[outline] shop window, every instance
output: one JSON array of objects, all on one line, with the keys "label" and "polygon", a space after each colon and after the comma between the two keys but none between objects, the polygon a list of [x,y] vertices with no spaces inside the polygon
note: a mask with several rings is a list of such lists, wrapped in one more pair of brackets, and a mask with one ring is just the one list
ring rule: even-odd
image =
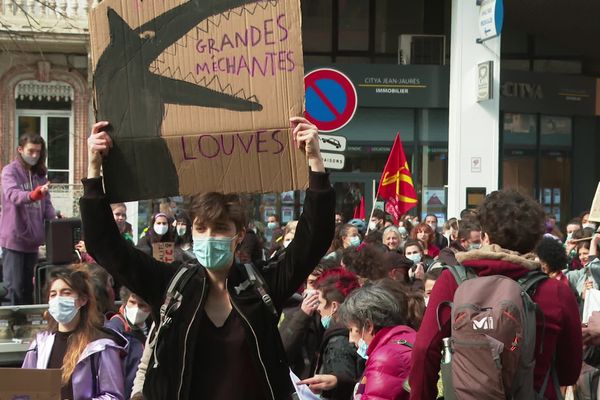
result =
[{"label": "shop window", "polygon": [[368,51],[369,47],[369,14],[370,10],[369,1],[361,0],[345,0],[339,2],[339,25],[338,46],[340,50]]},{"label": "shop window", "polygon": [[572,121],[571,117],[528,114],[519,114],[505,113],[504,117],[502,165],[502,187],[506,189],[515,189],[538,200],[548,215],[553,215],[557,220],[563,222],[570,217],[571,197],[571,170]]},{"label": "shop window", "polygon": [[332,0],[302,0],[301,6],[302,12],[302,25],[303,46],[305,52],[332,52]]},{"label": "shop window", "polygon": [[551,147],[571,147],[572,141],[572,117],[552,116],[548,116],[542,115],[540,118],[541,145]]},{"label": "shop window", "polygon": [[[426,215],[431,213],[436,215],[438,219],[438,226],[442,225],[446,219],[447,204],[446,199],[447,193],[446,186],[448,174],[448,149],[444,147],[440,147],[425,145],[422,148],[422,161],[421,165],[422,187],[420,192],[421,196],[420,203],[422,220],[424,220]],[[415,176],[413,172],[413,180]]]},{"label": "shop window", "polygon": [[536,146],[537,126],[537,115],[531,114],[504,113],[503,123],[504,145],[509,147],[516,146]]}]

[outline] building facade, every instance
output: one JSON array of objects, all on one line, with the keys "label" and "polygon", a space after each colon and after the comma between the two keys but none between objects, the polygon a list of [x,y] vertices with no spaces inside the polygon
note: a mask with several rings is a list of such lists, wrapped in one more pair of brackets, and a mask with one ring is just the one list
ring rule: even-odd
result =
[{"label": "building facade", "polygon": [[[335,133],[347,137],[346,162],[342,170],[332,172],[332,179],[337,190],[337,207],[349,220],[363,195],[369,208],[389,151],[396,134],[400,132],[419,198],[419,206],[413,212],[421,216],[431,211],[445,220],[448,177],[448,105],[452,98],[449,87],[450,2],[441,0],[394,1],[390,0],[302,0],[304,60],[306,71],[321,67],[337,68],[352,80],[358,92],[358,109],[352,121]],[[588,207],[600,177],[600,131],[597,80],[600,75],[600,56],[569,35],[567,27],[544,31],[542,22],[533,20],[534,10],[516,0],[506,0],[507,23],[502,37],[501,90],[500,138],[501,148],[498,182],[500,188],[515,188],[536,198],[563,223]],[[93,3],[85,0],[4,0],[0,5],[0,168],[15,158],[18,134],[28,131],[38,132],[47,140],[49,174],[58,207],[66,215],[77,214],[76,201],[86,164],[85,142],[93,118],[88,45],[87,14]],[[302,208],[302,192],[251,196],[255,219],[265,220],[267,214],[276,213],[285,221],[297,218]],[[550,10],[577,14],[577,10],[563,10],[559,0],[552,0],[545,6]],[[582,25],[594,35],[592,24],[583,19]]]}]

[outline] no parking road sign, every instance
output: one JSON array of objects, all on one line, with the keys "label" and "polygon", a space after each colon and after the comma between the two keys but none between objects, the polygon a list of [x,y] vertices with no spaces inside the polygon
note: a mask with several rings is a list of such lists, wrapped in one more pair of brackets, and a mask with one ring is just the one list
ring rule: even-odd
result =
[{"label": "no parking road sign", "polygon": [[331,69],[324,68],[312,71],[307,74],[304,79],[305,83],[306,107],[306,118],[318,127],[321,132],[331,132],[339,129],[346,125],[353,117],[357,107],[357,95],[355,87],[348,77],[339,71]]}]

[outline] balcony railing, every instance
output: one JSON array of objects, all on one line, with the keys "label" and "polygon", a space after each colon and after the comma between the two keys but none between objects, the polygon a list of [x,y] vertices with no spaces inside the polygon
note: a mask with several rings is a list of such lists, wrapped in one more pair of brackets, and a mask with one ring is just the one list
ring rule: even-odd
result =
[{"label": "balcony railing", "polygon": [[91,7],[97,3],[97,0],[0,0],[0,31],[6,31],[16,33],[22,32],[57,33],[88,33],[88,13]]}]

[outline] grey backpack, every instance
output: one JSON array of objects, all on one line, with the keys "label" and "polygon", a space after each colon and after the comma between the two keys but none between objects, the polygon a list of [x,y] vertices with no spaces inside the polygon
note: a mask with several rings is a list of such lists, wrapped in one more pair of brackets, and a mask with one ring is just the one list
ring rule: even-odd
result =
[{"label": "grey backpack", "polygon": [[530,297],[537,285],[548,277],[540,271],[533,271],[517,281],[501,275],[479,277],[471,269],[458,265],[444,267],[452,273],[458,284],[452,303],[443,303],[438,306],[437,315],[440,328],[439,311],[444,304],[449,304],[451,308],[451,335],[449,345],[450,355],[445,355],[442,370],[445,400],[457,399],[464,400],[499,399],[526,400],[543,399],[553,368],[548,371],[540,393],[536,393],[534,387],[534,379],[536,332],[537,315],[544,316]]}]

